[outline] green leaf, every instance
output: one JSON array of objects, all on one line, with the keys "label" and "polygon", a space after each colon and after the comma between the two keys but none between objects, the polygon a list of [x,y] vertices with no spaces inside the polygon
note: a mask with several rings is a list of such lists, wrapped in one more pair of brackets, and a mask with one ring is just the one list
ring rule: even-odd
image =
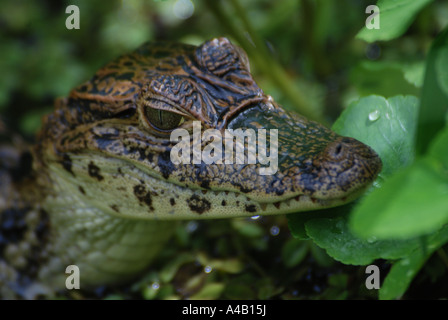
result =
[{"label": "green leaf", "polygon": [[390,97],[398,95],[419,95],[419,88],[414,84],[423,83],[423,75],[421,71],[422,64],[419,69],[418,64],[406,64],[397,62],[371,61],[363,61],[351,70],[350,81],[356,88],[360,95],[365,96],[374,94],[386,97]]},{"label": "green leaf", "polygon": [[305,227],[305,223],[309,218],[308,216],[305,218],[306,213],[298,213],[296,214],[291,214],[287,215],[288,225],[290,231],[294,238],[301,240],[308,240],[309,238],[307,234],[306,233]]},{"label": "green leaf", "polygon": [[448,65],[447,61],[448,47],[448,27],[434,41],[427,58],[426,70],[424,84],[422,90],[419,119],[418,120],[417,147],[417,151],[421,154],[425,153],[431,141],[440,129],[444,128],[446,114],[448,110]]},{"label": "green leaf", "polygon": [[234,229],[238,231],[241,235],[254,238],[262,236],[264,231],[263,231],[260,225],[256,224],[253,220],[250,220],[246,218],[242,218],[240,219],[232,219],[231,223]]},{"label": "green leaf", "polygon": [[438,162],[431,158],[419,159],[411,166],[400,171],[388,179],[381,188],[375,190],[361,201],[351,214],[351,226],[353,231],[364,238],[375,236],[379,239],[403,239],[423,235],[438,230],[443,224],[448,222],[448,175],[441,172],[438,166]]},{"label": "green leaf", "polygon": [[421,62],[416,62],[408,64],[403,64],[402,67],[402,71],[404,72],[404,76],[407,81],[415,86],[419,88],[421,88],[423,84],[425,72],[425,61],[419,61]]},{"label": "green leaf", "polygon": [[362,98],[348,106],[334,124],[332,129],[339,134],[355,138],[373,148],[378,153],[384,165],[379,177],[383,178],[390,175],[398,169],[411,164],[414,158],[414,139],[415,135],[418,106],[418,98],[411,96],[398,96],[387,99],[379,96],[371,96]]},{"label": "green leaf", "polygon": [[308,240],[310,239],[306,232],[305,227],[306,222],[312,219],[321,218],[331,218],[340,216],[346,214],[352,210],[354,204],[353,202],[342,206],[315,211],[294,213],[287,215],[288,222],[288,226],[294,238],[302,240]]},{"label": "green leaf", "polygon": [[365,27],[358,33],[356,37],[369,42],[380,41],[382,40],[387,41],[398,37],[402,35],[412,23],[414,18],[420,10],[421,10],[429,3],[433,0],[380,0],[376,3],[379,9],[380,29],[368,29]]},{"label": "green leaf", "polygon": [[320,247],[313,243],[308,247],[310,247],[310,251],[311,255],[320,267],[329,267],[333,265],[334,265],[334,259],[330,257],[326,251]]},{"label": "green leaf", "polygon": [[446,170],[448,170],[448,126],[446,126],[437,136],[431,143],[430,149],[428,151],[428,155],[439,161],[445,169]]},{"label": "green leaf", "polygon": [[282,247],[282,259],[286,267],[293,267],[299,264],[306,256],[309,250],[308,242],[301,240],[292,238]]},{"label": "green leaf", "polygon": [[448,61],[448,46],[445,46],[441,48],[437,56],[435,64],[436,65],[437,75],[437,79],[441,89],[446,94],[444,95],[448,95],[448,67],[447,69]]},{"label": "green leaf", "polygon": [[183,264],[194,261],[195,260],[195,256],[191,253],[182,253],[168,263],[160,273],[160,280],[165,283],[167,283],[171,281],[174,277],[176,273]]},{"label": "green leaf", "polygon": [[216,300],[221,295],[225,288],[225,285],[222,283],[209,283],[204,286],[199,292],[189,297],[192,300]]},{"label": "green leaf", "polygon": [[373,261],[380,258],[387,259],[395,259],[403,257],[418,246],[418,240],[397,241],[393,240],[380,241],[372,237],[366,240],[360,238],[353,234],[349,228],[346,215],[341,217],[316,219],[310,220],[306,223],[306,230],[308,234],[318,246],[325,249],[328,254],[335,259],[345,264],[364,265],[369,264]]},{"label": "green leaf", "polygon": [[401,297],[406,291],[414,277],[434,251],[443,245],[448,241],[448,227],[445,227],[437,233],[429,237],[427,242],[426,251],[420,250],[416,250],[407,257],[400,260],[393,265],[384,282],[379,292],[379,299],[396,299]]}]

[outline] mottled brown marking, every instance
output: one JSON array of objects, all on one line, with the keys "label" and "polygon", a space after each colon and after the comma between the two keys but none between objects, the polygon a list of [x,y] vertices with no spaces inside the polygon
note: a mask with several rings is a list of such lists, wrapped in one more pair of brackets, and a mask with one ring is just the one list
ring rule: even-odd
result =
[{"label": "mottled brown marking", "polygon": [[251,212],[252,213],[257,211],[257,209],[256,205],[252,204],[248,205],[247,206],[246,204],[245,209],[247,212]]},{"label": "mottled brown marking", "polygon": [[152,201],[151,194],[148,190],[147,192],[146,189],[144,185],[136,185],[133,190],[135,195],[139,201],[145,204],[149,207],[152,212],[154,209],[152,206]]},{"label": "mottled brown marking", "polygon": [[74,172],[72,170],[72,161],[69,155],[65,153],[64,152],[61,163],[64,169],[70,173],[74,176],[75,176]]},{"label": "mottled brown marking", "polygon": [[103,180],[104,178],[100,173],[100,168],[93,163],[93,161],[91,161],[88,166],[88,173],[91,177],[95,178],[99,181]]},{"label": "mottled brown marking", "polygon": [[189,199],[188,198],[187,203],[191,210],[198,213],[199,214],[201,214],[207,211],[211,208],[211,204],[207,199],[197,196],[199,195],[194,195]]}]

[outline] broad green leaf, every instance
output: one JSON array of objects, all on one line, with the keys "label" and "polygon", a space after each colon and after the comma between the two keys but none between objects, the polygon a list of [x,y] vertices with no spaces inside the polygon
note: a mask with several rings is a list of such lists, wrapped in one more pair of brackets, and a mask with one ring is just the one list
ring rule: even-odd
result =
[{"label": "broad green leaf", "polygon": [[387,99],[379,96],[370,96],[361,99],[349,105],[333,125],[333,130],[341,135],[353,137],[370,146],[376,151],[382,160],[383,164],[383,169],[380,175],[383,178],[390,175],[398,169],[411,164],[414,158],[414,150],[415,126],[417,117],[418,99],[412,96],[398,96]]},{"label": "broad green leaf", "polygon": [[305,224],[307,233],[318,246],[325,249],[328,254],[335,259],[345,264],[364,265],[369,264],[373,261],[380,258],[387,259],[395,259],[403,257],[418,246],[418,240],[399,241],[391,240],[382,241],[372,237],[366,240],[360,238],[353,234],[349,228],[346,215],[341,217],[314,219],[310,220]]},{"label": "broad green leaf", "polygon": [[425,153],[431,141],[437,133],[445,124],[445,119],[448,108],[448,60],[447,56],[448,52],[448,27],[434,41],[427,58],[426,70],[424,84],[422,90],[419,112],[417,139],[417,151],[421,154]]},{"label": "broad green leaf", "polygon": [[438,230],[443,224],[448,222],[448,174],[441,172],[437,161],[432,158],[419,159],[409,167],[401,170],[384,182],[381,188],[375,190],[362,200],[352,213],[351,220],[351,227],[354,232],[364,238],[375,236],[379,239],[401,239],[419,236]]},{"label": "broad green leaf", "polygon": [[446,126],[437,136],[431,143],[430,150],[429,148],[428,155],[433,158],[438,160],[447,171],[448,169],[448,126]]},{"label": "broad green leaf", "polygon": [[420,249],[413,252],[409,256],[398,261],[393,265],[384,282],[379,292],[380,299],[396,299],[401,297],[406,291],[414,277],[434,251],[443,245],[448,241],[448,227],[445,227],[435,234],[428,237],[426,248],[426,251]]},{"label": "broad green leaf", "polygon": [[380,290],[379,294],[379,298],[384,300],[387,299],[396,299],[401,297],[405,292],[409,286],[413,279],[421,268],[426,260],[426,257],[423,255],[422,250],[418,250],[407,257],[402,259],[395,263],[392,267],[383,284],[383,286]]},{"label": "broad green leaf", "polygon": [[[419,95],[419,88],[414,84],[423,83],[423,76],[417,64],[410,65],[398,62],[368,61],[363,61],[351,70],[350,81],[356,88],[358,93],[362,96],[372,95],[373,94],[383,96],[387,98],[398,95]],[[421,79],[417,78],[421,75]]]},{"label": "broad green leaf", "polygon": [[[418,12],[424,8],[429,3],[433,0],[380,0],[376,3],[379,9],[380,29],[368,29],[365,25],[356,37],[369,42],[380,41],[382,40],[387,41],[401,36],[407,29],[410,26]],[[371,14],[367,13],[366,18]]]},{"label": "broad green leaf", "polygon": [[421,88],[423,84],[425,72],[425,61],[420,61],[422,62],[418,62],[407,64],[402,65],[403,70],[405,79],[410,83],[419,88]]},{"label": "broad green leaf", "polygon": [[306,222],[312,219],[321,218],[328,218],[337,217],[349,213],[352,209],[355,203],[350,203],[345,205],[333,208],[326,209],[315,211],[295,213],[295,214],[287,214],[288,222],[288,226],[293,236],[298,239],[303,240],[308,240],[310,239],[306,232],[305,227]]},{"label": "broad green leaf", "polygon": [[306,214],[308,213],[297,213],[295,214],[291,214],[287,215],[288,225],[290,231],[294,238],[302,240],[308,240],[309,238],[307,234],[306,233],[305,226],[305,222],[311,218]]},{"label": "broad green leaf", "polygon": [[441,48],[437,56],[435,65],[436,65],[438,83],[439,83],[441,90],[443,90],[446,96],[448,93],[448,47],[445,42],[445,47]]}]

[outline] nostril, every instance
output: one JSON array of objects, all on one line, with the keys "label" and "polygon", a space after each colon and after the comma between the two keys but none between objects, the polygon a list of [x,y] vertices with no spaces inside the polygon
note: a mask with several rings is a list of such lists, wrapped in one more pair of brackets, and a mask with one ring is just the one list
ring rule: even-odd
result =
[{"label": "nostril", "polygon": [[340,159],[344,156],[345,150],[344,152],[345,148],[344,143],[343,143],[339,141],[331,144],[327,150],[327,153],[330,158],[336,161]]},{"label": "nostril", "polygon": [[339,143],[335,148],[334,152],[335,156],[339,156],[340,152],[341,154],[342,148],[342,144]]}]

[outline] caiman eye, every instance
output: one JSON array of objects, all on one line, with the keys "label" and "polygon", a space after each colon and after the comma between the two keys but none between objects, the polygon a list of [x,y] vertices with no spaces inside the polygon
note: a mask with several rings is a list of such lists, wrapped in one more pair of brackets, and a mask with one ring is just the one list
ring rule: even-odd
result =
[{"label": "caiman eye", "polygon": [[173,130],[183,123],[184,119],[182,115],[172,112],[156,109],[149,107],[145,107],[145,115],[147,119],[151,126],[158,130],[163,131],[169,131]]}]

